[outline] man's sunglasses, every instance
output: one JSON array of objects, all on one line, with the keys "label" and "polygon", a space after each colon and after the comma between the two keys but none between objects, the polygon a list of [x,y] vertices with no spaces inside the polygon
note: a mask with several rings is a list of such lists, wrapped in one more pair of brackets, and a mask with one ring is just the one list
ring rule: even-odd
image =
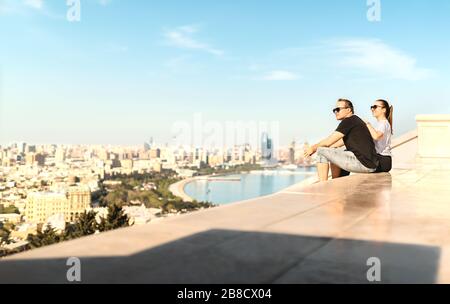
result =
[{"label": "man's sunglasses", "polygon": [[334,109],[333,108],[333,113],[336,114],[340,112],[340,111],[345,109],[349,109],[349,107],[338,107]]},{"label": "man's sunglasses", "polygon": [[371,110],[376,110],[378,108],[384,108],[384,107],[377,105],[373,105],[371,108]]}]

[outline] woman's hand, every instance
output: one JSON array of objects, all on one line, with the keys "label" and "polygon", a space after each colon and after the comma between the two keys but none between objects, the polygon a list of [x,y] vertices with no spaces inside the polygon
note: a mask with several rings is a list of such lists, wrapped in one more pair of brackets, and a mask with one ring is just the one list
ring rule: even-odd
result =
[{"label": "woman's hand", "polygon": [[384,134],[383,133],[378,131],[372,126],[370,122],[366,122],[366,125],[369,130],[370,133],[372,137],[376,142],[384,137]]}]

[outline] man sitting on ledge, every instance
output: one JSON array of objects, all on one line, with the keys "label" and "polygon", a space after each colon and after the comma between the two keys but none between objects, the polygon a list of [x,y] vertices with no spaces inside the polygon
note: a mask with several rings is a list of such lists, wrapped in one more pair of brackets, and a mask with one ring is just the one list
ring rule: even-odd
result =
[{"label": "man sitting on ledge", "polygon": [[376,172],[379,165],[379,160],[373,139],[364,121],[354,114],[354,108],[352,102],[346,99],[338,99],[337,106],[333,111],[337,120],[341,122],[335,132],[325,139],[305,151],[305,157],[309,157],[317,152],[317,168],[320,181],[327,181],[329,173],[330,164],[331,162],[331,171],[333,179],[341,176],[341,171],[343,170],[354,173],[372,173]]}]

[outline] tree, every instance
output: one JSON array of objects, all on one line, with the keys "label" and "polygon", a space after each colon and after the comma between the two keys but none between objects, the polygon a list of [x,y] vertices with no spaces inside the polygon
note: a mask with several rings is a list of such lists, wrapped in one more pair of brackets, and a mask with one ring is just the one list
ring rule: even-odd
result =
[{"label": "tree", "polygon": [[3,223],[0,223],[0,247],[3,244],[9,244],[11,240],[10,239],[10,231],[5,227],[4,227]]},{"label": "tree", "polygon": [[74,224],[70,224],[66,225],[66,228],[64,234],[64,239],[69,240],[78,238],[90,235],[95,234],[98,229],[98,225],[96,219],[97,213],[93,211],[87,212],[86,211],[80,215],[78,219]]},{"label": "tree", "polygon": [[106,204],[107,205],[117,205],[122,206],[127,203],[128,199],[128,191],[123,189],[118,189],[109,193],[105,196],[103,200]]},{"label": "tree", "polygon": [[43,180],[41,180],[40,183],[41,187],[45,187],[49,186],[49,183],[47,181]]},{"label": "tree", "polygon": [[48,225],[45,230],[42,230],[42,228],[38,229],[37,234],[35,235],[31,235],[33,234],[28,235],[27,240],[28,241],[31,248],[37,248],[54,244],[58,243],[63,240],[64,237],[56,231],[57,230],[49,225]]},{"label": "tree", "polygon": [[20,214],[20,212],[18,208],[14,206],[11,206],[5,207],[2,205],[0,205],[0,214]]},{"label": "tree", "polygon": [[108,231],[125,227],[129,227],[129,217],[126,215],[121,207],[115,204],[108,206],[108,213],[105,219],[103,216],[100,223],[98,226],[100,232]]}]

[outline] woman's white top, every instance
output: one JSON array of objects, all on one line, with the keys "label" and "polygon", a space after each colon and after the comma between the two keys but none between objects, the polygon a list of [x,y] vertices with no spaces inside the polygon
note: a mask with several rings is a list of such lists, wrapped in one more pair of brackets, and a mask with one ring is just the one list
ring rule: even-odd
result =
[{"label": "woman's white top", "polygon": [[375,145],[377,153],[386,156],[392,156],[391,149],[391,141],[392,131],[390,123],[386,120],[380,120],[382,121],[377,121],[374,126],[375,130],[384,134],[382,138],[377,141],[375,141]]}]

